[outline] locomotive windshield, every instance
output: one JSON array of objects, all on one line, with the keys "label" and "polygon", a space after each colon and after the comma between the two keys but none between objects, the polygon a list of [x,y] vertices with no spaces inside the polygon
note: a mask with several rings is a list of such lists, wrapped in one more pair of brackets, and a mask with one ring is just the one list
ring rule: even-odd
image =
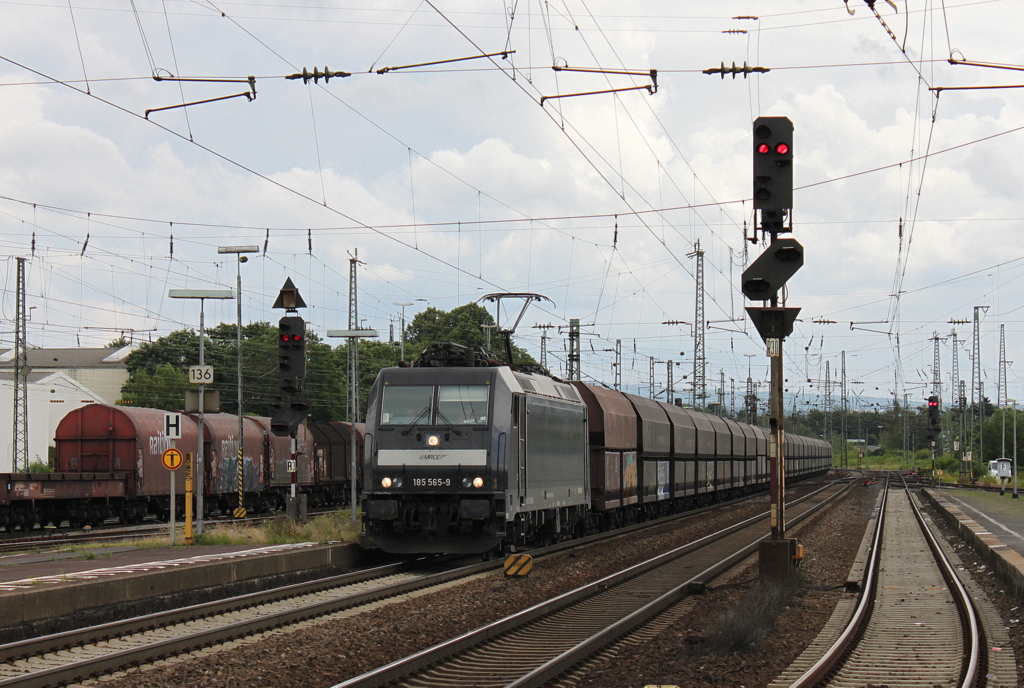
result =
[{"label": "locomotive windshield", "polygon": [[435,388],[431,386],[389,386],[384,388],[381,417],[381,423],[387,425],[405,425],[420,421],[429,422]]},{"label": "locomotive windshield", "polygon": [[488,423],[488,403],[489,385],[425,385],[409,386],[389,385],[384,388],[381,412],[381,425],[409,425],[413,424],[436,425],[480,425]]},{"label": "locomotive windshield", "polygon": [[477,424],[486,424],[488,419],[488,385],[440,385],[438,395],[438,415],[454,425]]}]

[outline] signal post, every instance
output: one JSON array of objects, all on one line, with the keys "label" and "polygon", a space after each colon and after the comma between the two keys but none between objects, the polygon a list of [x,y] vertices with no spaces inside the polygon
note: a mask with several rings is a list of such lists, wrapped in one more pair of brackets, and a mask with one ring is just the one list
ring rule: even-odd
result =
[{"label": "signal post", "polygon": [[[936,395],[930,395],[927,400],[927,408],[928,426],[926,429],[926,438],[929,440],[931,452],[931,481],[933,487],[935,485],[936,471],[936,457],[937,449],[936,438],[941,430],[940,421],[939,397]],[[999,494],[1003,495],[1004,481],[1000,479],[1001,489]]]},{"label": "signal post", "polygon": [[760,580],[788,580],[793,574],[800,550],[794,538],[786,538],[783,373],[783,341],[791,333],[799,308],[786,308],[784,295],[780,306],[779,292],[785,283],[803,264],[803,246],[794,238],[779,238],[779,234],[792,232],[793,149],[793,123],[786,117],[760,117],[753,123],[753,203],[757,221],[751,242],[758,242],[757,232],[761,231],[761,238],[771,238],[768,247],[741,275],[741,290],[748,299],[762,302],[761,306],[746,307],[748,314],[765,343],[770,362],[770,473],[771,533],[769,539],[761,542],[759,554]]},{"label": "signal post", "polygon": [[[291,486],[286,505],[286,514],[297,522],[305,522],[307,511],[307,494],[296,495],[297,461],[297,429],[310,412],[310,403],[303,391],[306,368],[306,341],[305,322],[296,309],[307,306],[291,280],[287,278],[273,307],[286,309],[286,315],[280,319],[278,339],[279,385],[282,394],[271,420],[271,431],[279,437],[290,437],[290,457],[287,465]],[[286,402],[283,395],[290,395]]]}]

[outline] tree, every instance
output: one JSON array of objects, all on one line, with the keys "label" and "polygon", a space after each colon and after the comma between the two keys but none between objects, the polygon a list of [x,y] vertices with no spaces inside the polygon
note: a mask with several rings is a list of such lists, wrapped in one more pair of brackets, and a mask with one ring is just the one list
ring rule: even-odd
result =
[{"label": "tree", "polygon": [[138,407],[178,410],[183,407],[185,391],[189,387],[187,372],[165,363],[157,366],[151,372],[146,369],[136,370],[122,388],[122,403]]},{"label": "tree", "polygon": [[[430,344],[449,341],[469,346],[486,346],[488,335],[486,331],[490,330],[490,349],[499,360],[504,360],[504,345],[493,318],[485,308],[476,303],[469,303],[446,312],[437,308],[431,307],[416,315],[406,327],[406,360],[414,360]],[[536,363],[527,351],[513,344],[513,358],[516,363]]]},{"label": "tree", "polygon": [[[192,330],[180,330],[140,347],[125,359],[130,378],[122,389],[122,399],[134,405],[174,410],[183,408],[185,391],[188,387],[187,367],[198,364],[198,335]],[[280,396],[277,360],[277,327],[266,322],[254,322],[242,326],[242,377],[245,414],[271,416]],[[313,407],[312,420],[331,420],[344,418],[346,366],[339,362],[331,346],[321,342],[315,333],[308,333],[306,392]],[[203,361],[215,369],[214,382],[207,387],[220,392],[222,412],[237,414],[237,325],[223,323],[208,330]],[[174,372],[173,376],[164,368]]]},{"label": "tree", "polygon": [[[142,345],[125,359],[130,378],[122,388],[122,401],[136,406],[176,410],[183,408],[185,392],[190,386],[187,380],[187,367],[198,364],[199,337],[194,330],[178,330],[156,340]],[[311,403],[310,421],[347,420],[349,416],[348,341],[334,347],[320,340],[316,333],[307,331],[307,368],[304,391]],[[254,322],[242,326],[242,377],[245,414],[271,416],[276,405],[286,400],[280,391],[277,358],[278,327],[267,322]],[[407,328],[407,359],[415,358],[430,343],[446,341],[482,346],[486,335],[480,325],[493,325],[493,319],[481,306],[472,303],[446,312],[432,307],[417,315]],[[226,413],[237,414],[237,326],[232,323],[222,323],[207,330],[204,348],[204,362],[215,369],[214,382],[206,388],[220,392],[221,410]],[[360,339],[359,343],[359,385],[360,421],[364,418],[369,390],[381,369],[398,365],[398,346],[386,342]],[[513,346],[516,363],[534,362],[527,352]],[[500,341],[492,338],[492,349],[501,350]]]}]

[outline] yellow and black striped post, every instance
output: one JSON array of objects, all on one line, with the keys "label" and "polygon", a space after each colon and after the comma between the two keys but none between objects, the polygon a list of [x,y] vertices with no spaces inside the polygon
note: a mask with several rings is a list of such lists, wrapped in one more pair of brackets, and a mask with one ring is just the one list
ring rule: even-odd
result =
[{"label": "yellow and black striped post", "polygon": [[240,519],[246,517],[247,512],[244,505],[244,463],[242,447],[239,443],[238,456],[237,488],[238,494],[238,505],[234,511],[233,516]]},{"label": "yellow and black striped post", "polygon": [[504,572],[507,577],[517,576],[524,577],[528,575],[532,570],[532,557],[527,554],[512,554],[504,561]]},{"label": "yellow and black striped post", "polygon": [[193,545],[193,458],[192,453],[185,453],[185,536],[184,543],[186,546]]}]

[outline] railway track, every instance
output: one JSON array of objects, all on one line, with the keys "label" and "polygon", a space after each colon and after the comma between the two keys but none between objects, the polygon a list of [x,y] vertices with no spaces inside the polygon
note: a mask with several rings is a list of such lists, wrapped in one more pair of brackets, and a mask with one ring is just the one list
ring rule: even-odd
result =
[{"label": "railway track", "polygon": [[[838,610],[822,632],[818,641],[772,684],[773,688],[838,687],[876,685],[972,687],[976,686],[1015,685],[991,680],[986,633],[979,606],[956,574],[956,566],[932,532],[905,483],[888,480],[884,485],[862,585],[861,597],[851,613]],[[1003,676],[1013,676],[1012,663]]]},{"label": "railway track", "polygon": [[[501,561],[490,561],[439,572],[437,568],[417,570],[408,562],[272,590],[25,641],[0,647],[0,687],[11,686],[26,688],[59,685],[105,674],[348,609],[368,605],[382,599],[444,584],[449,581],[500,568]],[[618,536],[639,526],[544,548],[540,556]],[[445,562],[434,557],[428,564]]]},{"label": "railway track", "polygon": [[361,605],[469,575],[495,565],[484,564],[436,573],[421,562],[402,562],[372,569],[134,618],[0,646],[0,686],[27,688],[60,685],[134,666]]},{"label": "railway track", "polygon": [[[397,685],[419,688],[504,686],[520,688],[543,685],[596,654],[600,649],[660,615],[706,583],[754,553],[768,530],[766,515],[759,515],[706,537],[464,635],[335,686],[339,688],[367,688]],[[804,520],[838,496],[850,484],[825,486],[788,506],[792,525]]]}]

